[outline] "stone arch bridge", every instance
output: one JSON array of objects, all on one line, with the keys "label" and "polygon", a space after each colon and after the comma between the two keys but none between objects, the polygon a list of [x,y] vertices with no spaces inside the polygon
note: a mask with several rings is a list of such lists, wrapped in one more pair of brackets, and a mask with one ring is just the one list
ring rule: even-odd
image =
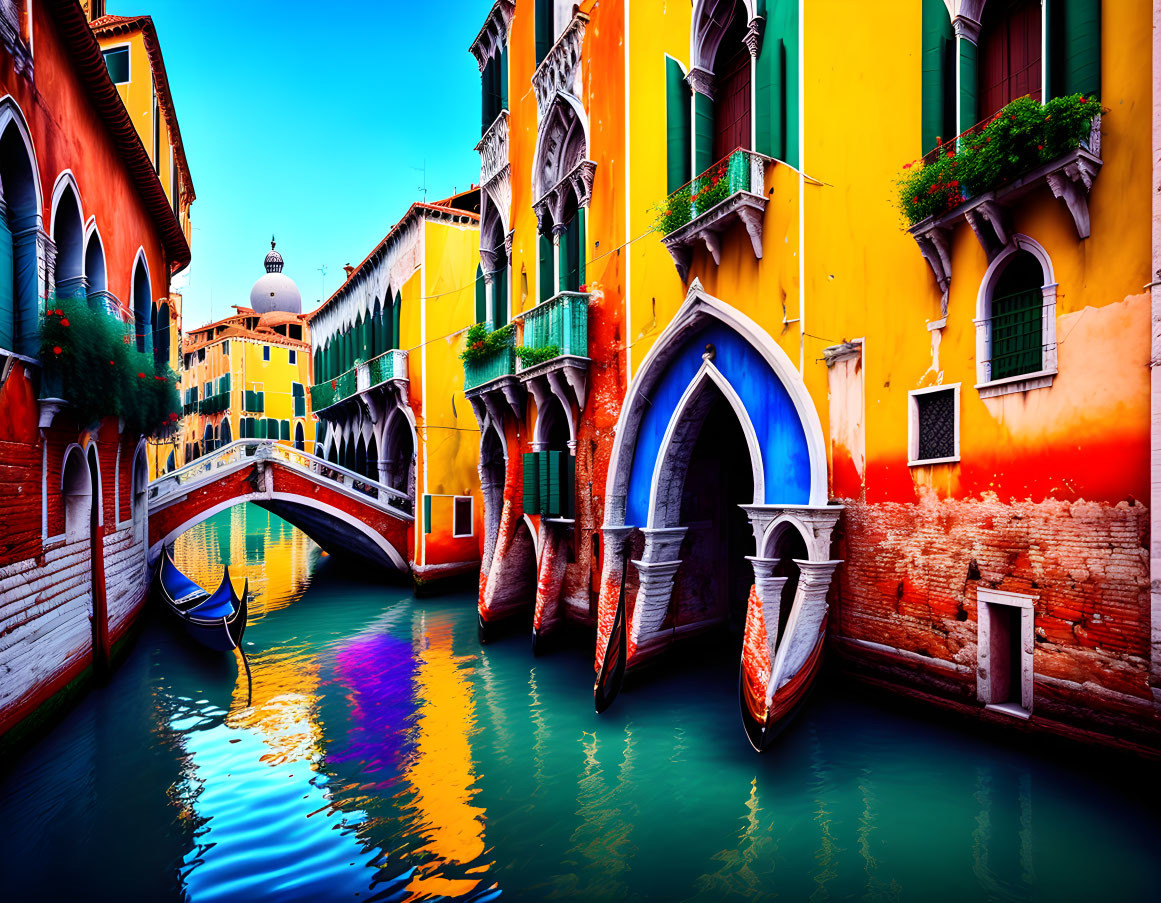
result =
[{"label": "stone arch bridge", "polygon": [[162,548],[186,530],[222,510],[244,502],[252,502],[280,516],[302,530],[329,553],[352,554],[369,563],[403,573],[409,573],[409,550],[413,547],[414,509],[412,500],[407,495],[323,459],[271,440],[245,439],[234,442],[148,484],[148,511],[149,561],[152,566],[160,556]]}]

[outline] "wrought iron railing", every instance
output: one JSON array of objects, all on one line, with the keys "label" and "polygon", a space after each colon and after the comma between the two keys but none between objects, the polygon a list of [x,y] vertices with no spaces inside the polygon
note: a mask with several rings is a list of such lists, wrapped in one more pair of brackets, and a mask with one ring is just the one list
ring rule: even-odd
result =
[{"label": "wrought iron railing", "polygon": [[765,158],[759,154],[739,148],[712,165],[693,179],[670,194],[658,218],[657,227],[664,235],[668,235],[704,214],[739,192],[762,193],[764,189],[765,169]]},{"label": "wrought iron railing", "polygon": [[535,349],[556,346],[559,350],[560,355],[588,356],[587,332],[588,293],[566,291],[558,294],[521,315],[523,322],[523,347]]},{"label": "wrought iron railing", "polygon": [[413,516],[414,504],[407,494],[336,464],[270,439],[239,439],[151,482],[148,488],[148,499],[151,504],[161,503],[172,496],[186,494],[192,485],[210,479],[216,472],[250,461],[277,461],[356,491],[381,507],[408,516]]}]

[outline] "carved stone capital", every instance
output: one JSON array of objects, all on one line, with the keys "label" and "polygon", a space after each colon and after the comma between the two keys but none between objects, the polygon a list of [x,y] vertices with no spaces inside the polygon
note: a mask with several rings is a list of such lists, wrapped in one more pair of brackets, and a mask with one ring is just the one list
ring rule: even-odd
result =
[{"label": "carved stone capital", "polygon": [[715,96],[714,74],[709,70],[695,65],[689,71],[685,79],[691,90],[712,100]]},{"label": "carved stone capital", "polygon": [[747,30],[742,39],[748,50],[752,60],[756,60],[759,53],[761,42],[761,36],[764,25],[764,18],[760,16],[755,16],[748,24]]}]

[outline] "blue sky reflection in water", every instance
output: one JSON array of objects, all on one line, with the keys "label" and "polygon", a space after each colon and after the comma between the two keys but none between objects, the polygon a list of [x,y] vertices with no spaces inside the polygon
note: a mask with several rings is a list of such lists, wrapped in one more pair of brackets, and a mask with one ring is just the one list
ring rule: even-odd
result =
[{"label": "blue sky reflection in water", "polygon": [[358,579],[286,524],[256,509],[237,508],[215,517],[179,541],[179,563],[207,584],[227,559],[235,576],[250,575],[255,609],[246,636],[253,681],[233,661],[199,654],[164,622],[152,619],[108,687],[89,696],[53,733],[0,771],[0,898],[115,900],[382,900],[469,896],[497,886],[505,899],[731,900],[755,899],[974,900],[1151,899],[1159,871],[1154,855],[1161,839],[1148,769],[1122,760],[1097,762],[1070,746],[1027,752],[974,734],[970,723],[937,721],[823,689],[770,756],[756,757],[746,746],[736,708],[736,667],[727,651],[694,646],[631,688],[604,717],[591,714],[591,639],[534,660],[522,635],[479,648],[470,593],[415,602],[406,589]]}]

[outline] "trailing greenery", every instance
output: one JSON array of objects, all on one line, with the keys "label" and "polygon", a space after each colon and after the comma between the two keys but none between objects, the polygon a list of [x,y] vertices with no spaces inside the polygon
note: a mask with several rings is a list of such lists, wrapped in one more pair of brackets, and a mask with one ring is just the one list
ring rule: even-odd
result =
[{"label": "trailing greenery", "polygon": [[1099,101],[1077,94],[1053,99],[1043,104],[1027,96],[1013,101],[972,131],[942,145],[917,164],[907,164],[899,183],[899,206],[910,226],[930,217],[942,215],[974,197],[996,189],[1076,149],[1088,138],[1094,118],[1101,112]]},{"label": "trailing greenery", "polygon": [[104,311],[90,308],[85,300],[72,299],[60,300],[48,299],[41,324],[40,359],[44,369],[42,395],[67,400],[83,423],[109,416],[124,418],[126,433],[155,436],[167,433],[176,424],[181,408],[176,375],[166,364],[155,368],[153,354],[137,351],[131,328]]},{"label": "trailing greenery", "polygon": [[466,363],[475,363],[502,349],[511,345],[514,328],[512,323],[495,330],[489,331],[486,323],[477,323],[470,327],[465,334],[465,345],[460,355],[461,359]]},{"label": "trailing greenery", "polygon": [[515,353],[526,368],[540,364],[560,356],[561,352],[558,345],[552,344],[538,347],[522,346],[517,347]]},{"label": "trailing greenery", "polygon": [[750,157],[746,152],[735,151],[668,196],[664,205],[657,208],[653,228],[665,236],[685,225],[698,215],[712,208],[737,192],[749,189],[749,171]]}]

